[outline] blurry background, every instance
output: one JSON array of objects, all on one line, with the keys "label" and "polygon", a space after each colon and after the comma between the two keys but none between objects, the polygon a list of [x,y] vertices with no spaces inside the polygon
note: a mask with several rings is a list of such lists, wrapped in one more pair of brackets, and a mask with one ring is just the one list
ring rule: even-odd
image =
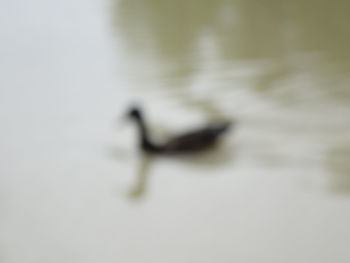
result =
[{"label": "blurry background", "polygon": [[[94,262],[210,263],[214,262],[271,263],[348,263],[350,259],[349,241],[350,201],[350,61],[349,0],[299,0],[141,0],[13,1],[0,2],[0,263],[47,262],[81,263]],[[142,103],[155,133],[174,132],[206,120],[224,117],[236,120],[238,129],[231,133],[221,150],[203,158],[143,160],[136,148],[136,132],[132,124],[120,128],[119,122],[129,103],[136,100]]]}]

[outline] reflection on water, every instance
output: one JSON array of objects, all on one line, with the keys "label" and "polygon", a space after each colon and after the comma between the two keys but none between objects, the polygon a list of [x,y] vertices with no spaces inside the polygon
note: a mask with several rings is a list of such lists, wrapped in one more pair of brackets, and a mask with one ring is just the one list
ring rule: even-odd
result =
[{"label": "reflection on water", "polygon": [[[237,139],[242,151],[251,162],[282,167],[288,167],[296,172],[319,174],[316,180],[321,180],[324,161],[336,167],[343,166],[338,159],[349,160],[347,153],[348,147],[334,155],[326,149],[336,147],[339,139],[348,139],[350,128],[350,124],[345,120],[345,116],[350,114],[350,99],[349,78],[350,60],[347,53],[350,42],[350,34],[347,25],[350,21],[347,11],[350,7],[350,3],[340,0],[333,1],[331,9],[328,1],[288,1],[272,0],[262,4],[257,1],[209,1],[196,0],[190,1],[120,0],[116,2],[115,19],[116,31],[124,37],[120,41],[126,52],[124,57],[132,66],[136,81],[129,80],[136,89],[143,94],[148,101],[163,100],[169,104],[174,103],[180,108],[199,112],[208,118],[237,117],[243,123],[242,130]],[[344,178],[344,169],[332,168],[329,183],[337,185],[340,177]],[[154,99],[152,94],[147,96],[151,90],[157,90],[158,98]],[[344,182],[341,186],[350,191],[350,187]]]},{"label": "reflection on water", "polygon": [[137,199],[142,198],[147,190],[146,188],[148,184],[149,177],[150,171],[150,166],[153,160],[151,155],[146,154],[142,154],[141,153],[136,176],[136,181],[135,183],[130,190],[129,195],[129,197],[133,199]]},{"label": "reflection on water", "polygon": [[336,192],[349,192],[350,188],[350,142],[345,142],[347,143],[341,142],[343,143],[339,145],[335,145],[335,147],[329,151],[328,163],[328,167],[333,176],[330,180],[330,190]]},{"label": "reflection on water", "polygon": [[[125,38],[127,48],[133,53],[145,55],[157,62],[150,65],[158,65],[157,70],[165,70],[162,74],[172,80],[188,78],[192,80],[201,68],[203,56],[209,56],[222,62],[234,62],[238,60],[256,60],[261,59],[286,64],[292,62],[295,55],[311,54],[326,56],[333,66],[337,66],[345,74],[349,68],[350,62],[346,56],[350,42],[350,34],[345,25],[349,19],[347,12],[349,5],[346,1],[337,0],[332,3],[332,9],[329,8],[328,1],[297,1],[289,2],[277,0],[272,0],[263,5],[256,1],[228,1],[194,0],[164,1],[146,0],[141,3],[135,0],[127,1],[119,0],[116,6],[116,25]],[[278,72],[291,73],[289,68]],[[209,51],[204,55],[201,51]]]},{"label": "reflection on water", "polygon": [[229,147],[224,147],[219,144],[214,148],[209,151],[192,155],[172,157],[157,156],[153,156],[148,154],[140,153],[139,160],[138,164],[136,165],[137,169],[135,176],[135,181],[129,190],[128,197],[133,200],[139,200],[145,198],[147,193],[150,179],[152,172],[151,168],[154,162],[166,160],[170,158],[175,162],[180,162],[184,165],[197,169],[200,167],[204,170],[208,171],[208,169],[214,173],[218,167],[227,165],[228,163],[232,163],[234,160],[232,154],[232,145]]}]

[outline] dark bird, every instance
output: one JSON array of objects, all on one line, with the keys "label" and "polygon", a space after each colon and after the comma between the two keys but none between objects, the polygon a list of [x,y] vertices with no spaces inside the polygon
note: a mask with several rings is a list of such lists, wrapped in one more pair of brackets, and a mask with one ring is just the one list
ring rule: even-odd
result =
[{"label": "dark bird", "polygon": [[158,154],[169,154],[192,153],[204,151],[211,148],[218,140],[222,135],[230,129],[231,123],[227,121],[212,123],[204,127],[185,133],[179,135],[169,139],[163,143],[156,143],[150,138],[149,133],[142,110],[139,107],[135,106],[129,109],[127,116],[133,120],[137,124],[139,135],[139,145],[140,149],[147,153]]}]

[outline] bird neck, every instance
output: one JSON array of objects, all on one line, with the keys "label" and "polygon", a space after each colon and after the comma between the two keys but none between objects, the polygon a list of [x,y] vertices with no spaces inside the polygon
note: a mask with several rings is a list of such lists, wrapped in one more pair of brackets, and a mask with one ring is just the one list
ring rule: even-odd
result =
[{"label": "bird neck", "polygon": [[137,118],[136,121],[138,127],[139,133],[139,142],[140,146],[143,150],[150,151],[154,151],[157,147],[151,140],[149,136],[148,128],[143,117],[139,117],[141,118]]}]

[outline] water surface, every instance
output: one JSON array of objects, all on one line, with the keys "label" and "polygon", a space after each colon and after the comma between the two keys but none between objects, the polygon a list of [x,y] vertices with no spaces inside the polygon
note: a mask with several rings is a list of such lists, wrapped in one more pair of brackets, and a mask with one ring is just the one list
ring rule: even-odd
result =
[{"label": "water surface", "polygon": [[[1,4],[0,87],[1,154],[0,185],[0,260],[5,263],[20,262],[186,262],[190,263],[221,262],[288,262],[347,263],[350,259],[348,244],[350,240],[349,221],[350,165],[350,124],[349,55],[350,37],[348,12],[350,5],[347,1],[278,1],[183,0],[49,1],[36,0],[26,4],[16,0]],[[120,127],[120,118],[131,100],[142,103],[155,136],[165,136],[212,119],[225,118],[235,120],[237,127],[225,140],[222,148],[207,155],[189,158],[143,158],[135,148],[136,132],[132,125]]]}]

